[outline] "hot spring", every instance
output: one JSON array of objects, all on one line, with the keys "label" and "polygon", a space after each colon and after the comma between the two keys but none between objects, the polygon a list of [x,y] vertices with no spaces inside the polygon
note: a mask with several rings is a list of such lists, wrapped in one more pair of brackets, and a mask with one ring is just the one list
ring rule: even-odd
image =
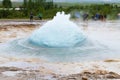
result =
[{"label": "hot spring", "polygon": [[119,54],[119,51],[111,49],[108,45],[104,44],[107,42],[102,41],[101,37],[99,40],[89,38],[81,29],[79,26],[78,26],[73,22],[69,20],[70,16],[68,13],[68,15],[63,12],[58,12],[55,17],[51,20],[47,22],[41,27],[37,30],[34,31],[28,38],[20,39],[15,40],[5,44],[0,44],[0,55],[6,55],[20,57],[34,57],[42,59],[47,61],[56,62],[71,62],[82,61],[97,60],[101,60],[109,58],[113,58],[114,56],[113,52],[116,52],[116,54]]}]

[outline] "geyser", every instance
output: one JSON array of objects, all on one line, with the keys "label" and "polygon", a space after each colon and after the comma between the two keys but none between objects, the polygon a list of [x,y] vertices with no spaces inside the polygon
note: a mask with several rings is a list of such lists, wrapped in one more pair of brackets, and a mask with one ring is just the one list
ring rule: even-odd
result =
[{"label": "geyser", "polygon": [[49,47],[73,47],[81,43],[85,40],[85,36],[82,34],[80,29],[76,24],[69,20],[70,16],[69,14],[67,15],[64,14],[64,12],[58,12],[54,18],[52,19],[54,20],[49,21],[39,29],[33,32],[34,33],[30,36],[29,41],[33,44],[40,46]]},{"label": "geyser", "polygon": [[[96,40],[88,38],[87,38],[82,34],[82,30],[75,24],[71,21],[69,20],[70,16],[71,15],[65,15],[64,12],[60,13],[59,11],[56,16],[51,20],[49,21],[37,30],[33,32],[33,33],[30,37],[22,39],[18,39],[5,44],[0,44],[0,55],[7,55],[11,56],[20,57],[20,56],[29,58],[30,57],[35,58],[37,57],[43,60],[55,62],[64,62],[68,61],[72,62],[90,60],[97,60],[104,59],[108,57],[109,57],[106,51],[107,50],[109,50],[104,47],[104,45],[99,44]],[[110,56],[110,53],[109,54]]]}]

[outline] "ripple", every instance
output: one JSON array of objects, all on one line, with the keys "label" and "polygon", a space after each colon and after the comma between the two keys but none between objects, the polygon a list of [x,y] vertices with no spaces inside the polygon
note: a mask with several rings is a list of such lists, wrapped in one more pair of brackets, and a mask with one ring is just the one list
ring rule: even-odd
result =
[{"label": "ripple", "polygon": [[44,60],[55,62],[64,62],[68,61],[66,62],[72,61],[72,62],[76,61],[89,60],[94,60],[92,59],[96,60],[99,59],[104,58],[104,53],[106,53],[106,49],[108,52],[108,48],[105,46],[96,41],[88,40],[84,41],[84,44],[79,43],[76,47],[66,48],[52,48],[40,46],[35,45],[31,43],[30,43],[28,39],[18,39],[4,45],[5,46],[1,45],[0,48],[1,48],[0,53],[5,53],[11,55],[13,55],[17,57],[17,56],[19,57],[20,56],[24,56],[28,58],[29,57],[38,57]]}]

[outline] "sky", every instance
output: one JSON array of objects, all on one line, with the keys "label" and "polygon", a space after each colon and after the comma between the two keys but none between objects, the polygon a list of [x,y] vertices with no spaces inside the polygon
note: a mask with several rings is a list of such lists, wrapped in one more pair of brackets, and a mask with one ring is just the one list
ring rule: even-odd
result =
[{"label": "sky", "polygon": [[[120,4],[120,0],[52,0],[55,2],[74,2],[87,1],[91,1],[89,2],[94,1],[92,2],[96,1],[94,2],[98,1],[97,2],[101,1],[108,2],[119,2]],[[12,0],[10,1],[15,1],[20,2],[24,0]],[[1,1],[3,0],[0,0]]]}]

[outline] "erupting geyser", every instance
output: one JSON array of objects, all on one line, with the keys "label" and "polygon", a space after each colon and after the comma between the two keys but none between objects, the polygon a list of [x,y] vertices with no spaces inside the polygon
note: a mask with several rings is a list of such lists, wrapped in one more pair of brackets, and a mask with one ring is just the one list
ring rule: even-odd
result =
[{"label": "erupting geyser", "polygon": [[[82,30],[76,24],[69,20],[70,16],[69,14],[67,15],[64,14],[64,12],[60,13],[61,12],[58,12],[55,17],[51,20],[49,21],[37,30],[35,30],[31,36],[27,38],[21,39],[17,39],[8,43],[0,45],[0,53],[6,54],[7,56],[9,55],[16,56],[21,57],[19,56],[30,57],[38,57],[41,59],[48,61],[58,62],[73,61],[71,62],[77,61],[90,60],[95,59],[93,60],[103,59],[107,57],[108,57],[108,55],[106,51],[107,50],[105,47],[95,40],[89,38],[89,39],[85,37],[82,33]],[[110,56],[110,53],[109,54]],[[3,54],[0,54],[1,55]]]},{"label": "erupting geyser", "polygon": [[54,18],[52,18],[54,19],[48,22],[39,29],[33,32],[32,36],[29,39],[30,42],[36,45],[47,47],[73,47],[81,43],[85,40],[85,38],[81,32],[79,27],[74,23],[69,20],[70,16],[69,14],[67,15],[64,14],[64,12],[60,13],[59,11]]}]

